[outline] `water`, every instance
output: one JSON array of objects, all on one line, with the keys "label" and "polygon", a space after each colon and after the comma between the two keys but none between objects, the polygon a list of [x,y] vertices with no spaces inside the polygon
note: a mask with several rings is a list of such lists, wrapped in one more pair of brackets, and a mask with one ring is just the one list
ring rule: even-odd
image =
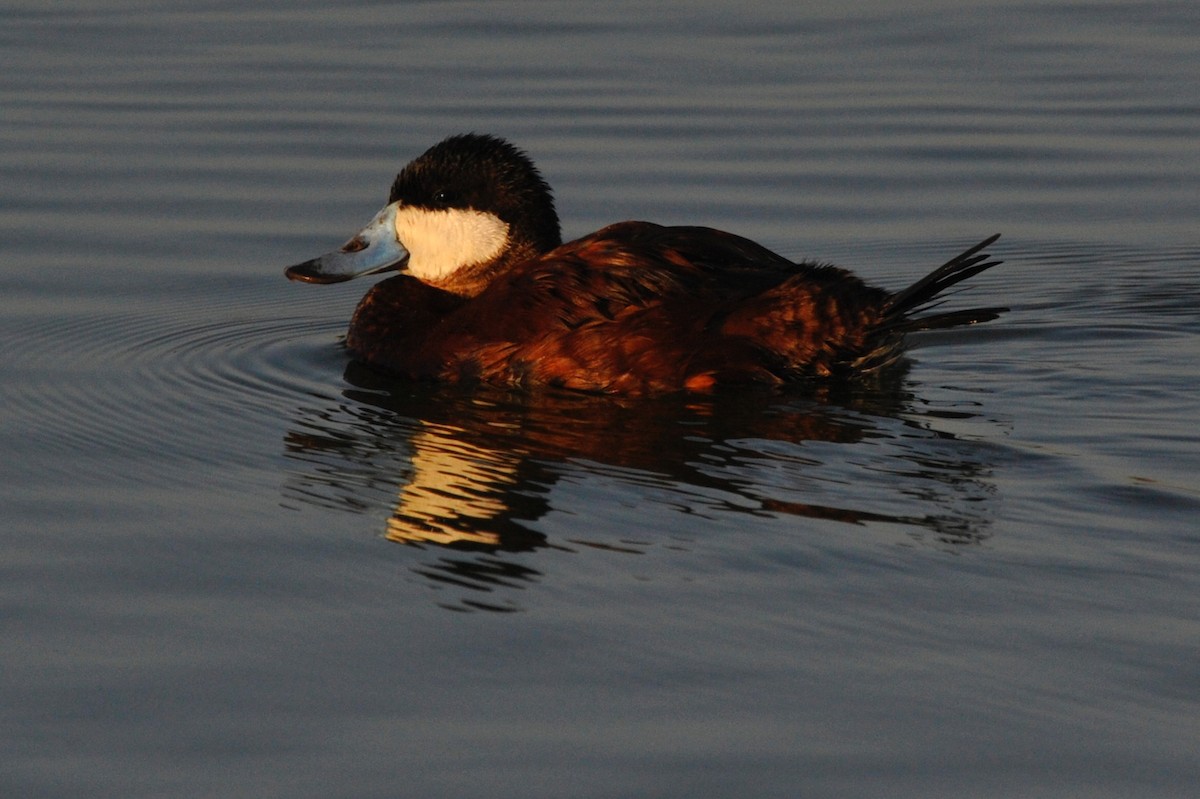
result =
[{"label": "water", "polygon": [[[0,790],[5,796],[797,796],[1190,796],[1199,777],[1200,487],[1200,241],[1200,13],[1189,2],[814,4],[299,3],[282,10],[231,2],[170,9],[150,2],[7,3],[0,28],[0,363],[3,631]],[[916,339],[909,370],[878,391],[746,392],[640,401],[387,384],[348,367],[337,340],[363,287],[287,284],[281,269],[339,243],[381,205],[395,170],[443,136],[472,129],[509,136],[532,154],[555,189],[567,236],[622,218],[718,225],[792,255],[831,259],[895,289],[994,231],[1005,265],[978,279],[965,302],[1014,308],[996,324]]]}]

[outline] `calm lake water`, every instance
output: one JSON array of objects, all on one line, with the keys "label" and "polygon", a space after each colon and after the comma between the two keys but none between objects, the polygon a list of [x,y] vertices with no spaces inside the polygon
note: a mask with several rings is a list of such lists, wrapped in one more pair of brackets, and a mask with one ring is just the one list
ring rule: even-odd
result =
[{"label": "calm lake water", "polygon": [[[692,2],[206,3],[0,2],[0,498],[0,708],[0,795],[15,797],[1193,796],[1200,774],[1200,6],[1192,2]],[[1002,265],[956,302],[1013,307],[993,324],[915,339],[910,367],[889,386],[853,391],[756,393],[630,401],[558,394],[522,395],[386,383],[348,366],[338,340],[365,285],[317,287],[287,283],[281,269],[339,244],[383,204],[394,172],[441,137],[471,130],[505,135],[530,152],[554,187],[568,237],[625,218],[712,225],[752,237],[788,256],[832,260],[894,290],[995,231]]]}]

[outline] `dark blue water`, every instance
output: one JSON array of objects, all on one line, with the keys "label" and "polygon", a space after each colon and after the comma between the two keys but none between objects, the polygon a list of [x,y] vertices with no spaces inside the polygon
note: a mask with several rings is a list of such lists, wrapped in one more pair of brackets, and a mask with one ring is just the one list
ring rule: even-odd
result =
[{"label": "dark blue water", "polygon": [[[641,3],[193,4],[115,2],[3,3],[0,30],[0,562],[0,794],[27,797],[290,796],[1191,796],[1200,777],[1200,432],[1200,12],[1190,3]],[[508,136],[528,151],[554,187],[567,236],[625,218],[712,225],[750,236],[789,256],[832,260],[897,289],[993,231],[1005,265],[979,278],[962,303],[1013,307],[998,323],[914,339],[911,364],[888,385],[852,391],[732,392],[641,401],[391,384],[348,367],[338,340],[364,285],[308,287],[285,282],[281,268],[338,245],[381,205],[396,170],[445,135],[473,130]]]}]

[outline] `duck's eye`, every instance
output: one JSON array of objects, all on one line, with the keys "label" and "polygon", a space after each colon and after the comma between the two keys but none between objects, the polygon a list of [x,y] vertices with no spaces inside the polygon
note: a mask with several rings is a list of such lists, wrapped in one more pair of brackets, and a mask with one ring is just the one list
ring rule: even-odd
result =
[{"label": "duck's eye", "polygon": [[436,205],[443,206],[450,206],[452,199],[450,192],[446,190],[438,190],[433,196],[433,201]]}]

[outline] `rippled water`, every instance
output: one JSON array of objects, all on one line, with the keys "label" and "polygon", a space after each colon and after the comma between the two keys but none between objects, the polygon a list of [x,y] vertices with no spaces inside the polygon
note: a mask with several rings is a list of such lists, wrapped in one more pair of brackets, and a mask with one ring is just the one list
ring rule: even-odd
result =
[{"label": "rippled water", "polygon": [[[109,2],[5,3],[0,31],[0,363],[3,635],[0,793],[6,796],[916,796],[1191,796],[1198,779],[1200,593],[1200,240],[1200,13],[1189,3],[663,3],[201,4]],[[993,231],[1005,265],[979,278],[963,302],[1014,308],[996,324],[916,338],[909,368],[887,385],[850,391],[736,392],[641,401],[391,384],[347,365],[338,340],[363,287],[290,285],[281,268],[338,244],[381,204],[394,171],[440,137],[469,129],[507,135],[529,151],[555,189],[568,236],[623,218],[719,225],[791,255],[830,259],[896,289]]]}]

